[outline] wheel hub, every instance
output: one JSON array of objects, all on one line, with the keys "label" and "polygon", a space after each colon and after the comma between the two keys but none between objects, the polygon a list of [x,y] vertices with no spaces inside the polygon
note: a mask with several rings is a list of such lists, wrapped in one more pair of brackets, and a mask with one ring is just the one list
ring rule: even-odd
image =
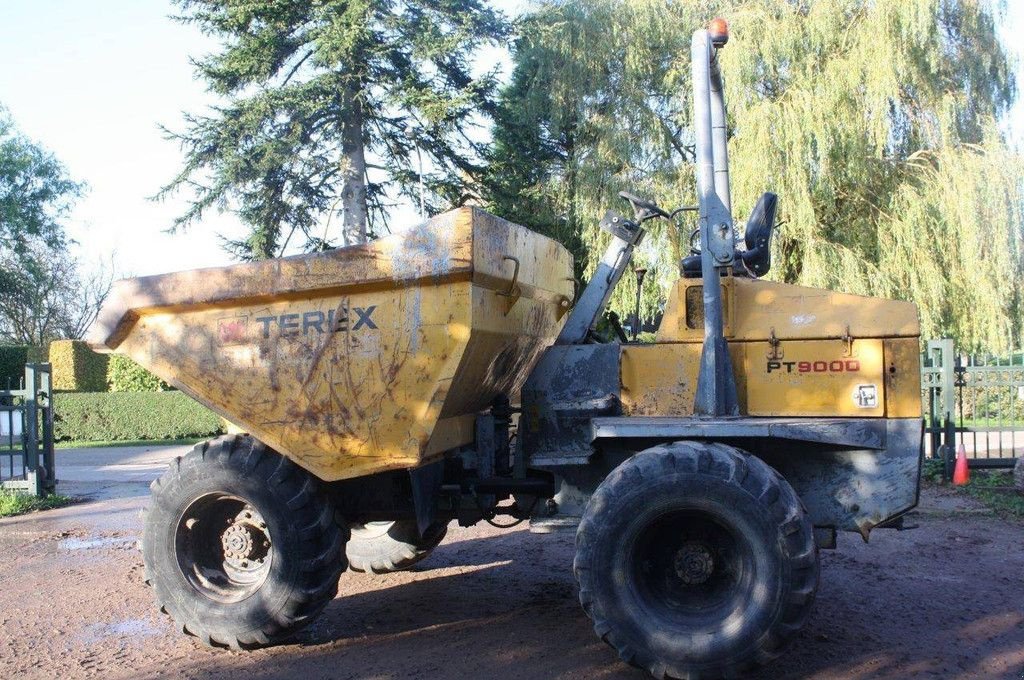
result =
[{"label": "wheel hub", "polygon": [[684,544],[676,553],[674,563],[675,572],[681,581],[688,585],[699,585],[707,582],[714,572],[715,566],[714,556],[710,548],[702,542],[692,541]]},{"label": "wheel hub", "polygon": [[245,524],[232,524],[223,534],[221,540],[225,558],[236,560],[250,560],[257,561],[266,555],[268,545],[258,528]]},{"label": "wheel hub", "polygon": [[237,496],[215,492],[204,495],[194,500],[179,518],[176,530],[175,547],[178,564],[182,574],[196,590],[213,600],[229,603],[241,601],[258,590],[269,574],[273,557],[271,534],[263,517],[252,505]]},{"label": "wheel hub", "polygon": [[221,544],[225,561],[244,568],[249,567],[251,562],[261,563],[269,553],[270,543],[266,530],[266,525],[254,510],[247,508],[229,520],[229,525],[221,536]]}]

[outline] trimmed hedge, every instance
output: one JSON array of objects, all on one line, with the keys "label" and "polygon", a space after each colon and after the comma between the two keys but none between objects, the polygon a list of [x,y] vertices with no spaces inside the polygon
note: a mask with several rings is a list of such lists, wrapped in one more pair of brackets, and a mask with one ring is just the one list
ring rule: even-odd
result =
[{"label": "trimmed hedge", "polygon": [[115,354],[109,356],[106,381],[110,392],[144,392],[167,391],[171,389],[167,383],[151,373],[129,357]]},{"label": "trimmed hedge", "polygon": [[61,340],[50,343],[49,357],[52,367],[53,389],[57,391],[102,392],[107,391],[107,355],[93,352],[85,341],[78,340]]},{"label": "trimmed hedge", "polygon": [[28,361],[28,355],[29,347],[17,345],[0,346],[0,390],[6,389],[8,384],[13,390],[19,387],[24,376],[25,365]]},{"label": "trimmed hedge", "polygon": [[49,348],[47,344],[43,346],[27,346],[27,363],[47,363],[49,360]]},{"label": "trimmed hedge", "polygon": [[54,422],[55,440],[96,441],[171,439],[213,436],[222,432],[222,424],[218,416],[182,392],[160,392],[70,393],[56,395],[54,399]]}]

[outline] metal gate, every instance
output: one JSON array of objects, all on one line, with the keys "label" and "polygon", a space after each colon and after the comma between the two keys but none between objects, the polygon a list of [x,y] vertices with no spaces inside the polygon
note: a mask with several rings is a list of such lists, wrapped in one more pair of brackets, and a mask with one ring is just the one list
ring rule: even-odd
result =
[{"label": "metal gate", "polygon": [[931,457],[950,457],[962,443],[972,467],[1012,467],[1017,457],[1024,455],[1024,351],[1012,352],[1005,357],[965,355],[956,352],[953,339],[930,340],[922,357],[922,397],[926,423],[926,450]]},{"label": "metal gate", "polygon": [[29,492],[37,496],[54,492],[56,483],[54,465],[52,396],[51,387],[51,368],[49,363],[26,365],[23,383],[16,389],[12,389],[10,384],[0,391],[0,488]]}]

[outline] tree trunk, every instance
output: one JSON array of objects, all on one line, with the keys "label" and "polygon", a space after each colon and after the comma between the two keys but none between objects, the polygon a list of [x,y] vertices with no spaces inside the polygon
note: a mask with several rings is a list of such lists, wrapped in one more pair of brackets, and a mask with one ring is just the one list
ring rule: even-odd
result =
[{"label": "tree trunk", "polygon": [[351,245],[366,242],[368,216],[366,194],[366,167],[363,138],[363,119],[361,102],[358,97],[355,83],[349,83],[344,88],[342,94],[342,113],[344,117],[342,129],[343,180],[342,197],[343,229],[343,245]]}]

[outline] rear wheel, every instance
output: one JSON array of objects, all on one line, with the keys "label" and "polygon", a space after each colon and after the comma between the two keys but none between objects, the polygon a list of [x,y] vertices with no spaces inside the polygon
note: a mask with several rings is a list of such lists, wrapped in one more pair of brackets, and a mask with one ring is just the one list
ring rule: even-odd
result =
[{"label": "rear wheel", "polygon": [[791,486],[761,460],[726,445],[680,442],[651,448],[624,462],[603,481],[589,502],[577,532],[577,553],[574,565],[582,605],[594,623],[595,630],[627,662],[643,668],[658,678],[697,678],[730,676],[776,657],[805,622],[818,584],[818,561],[811,523]]},{"label": "rear wheel", "polygon": [[425,559],[447,534],[447,524],[433,523],[421,537],[415,520],[397,520],[350,524],[351,536],[346,546],[346,552],[350,569],[359,572],[385,573],[404,570]]},{"label": "rear wheel", "polygon": [[334,522],[333,509],[313,476],[259,442],[247,436],[230,436],[199,444],[186,456],[176,459],[165,474],[152,484],[152,506],[147,510],[143,541],[143,553],[147,583],[153,586],[162,609],[176,620],[181,629],[213,646],[254,647],[282,640],[310,622],[336,594],[340,574],[344,569],[344,531]]}]

